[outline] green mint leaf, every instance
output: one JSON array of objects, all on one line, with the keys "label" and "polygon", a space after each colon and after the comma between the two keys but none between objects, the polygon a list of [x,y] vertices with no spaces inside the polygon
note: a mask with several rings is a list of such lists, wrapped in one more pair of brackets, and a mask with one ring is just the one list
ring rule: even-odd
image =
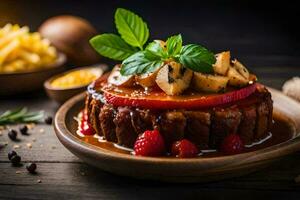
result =
[{"label": "green mint leaf", "polygon": [[121,70],[120,71],[121,74],[124,75],[132,75],[137,74],[137,75],[146,73],[150,73],[154,71],[163,65],[163,61],[157,56],[153,54],[149,51],[140,51],[127,58],[127,59],[123,61]]},{"label": "green mint leaf", "polygon": [[107,57],[115,60],[119,60],[121,61],[125,59],[136,52],[137,52],[137,49],[127,44],[123,39],[118,36],[114,34],[103,34],[93,37],[90,41],[90,43],[95,50],[100,54],[105,57]]},{"label": "green mint leaf", "polygon": [[166,44],[167,49],[169,56],[174,56],[180,53],[180,51],[182,47],[182,39],[181,34],[177,35],[171,37],[167,39]]},{"label": "green mint leaf", "polygon": [[149,37],[149,31],[146,23],[137,15],[132,12],[122,8],[118,8],[115,14],[115,22],[117,29],[123,40],[132,46],[137,47],[139,47],[142,51],[143,49],[143,45],[145,44]]},{"label": "green mint leaf", "polygon": [[166,52],[161,45],[159,41],[156,41],[149,43],[146,48],[145,50],[150,52],[155,55],[162,58],[167,58],[168,56]]},{"label": "green mint leaf", "polygon": [[194,44],[190,44],[182,47],[179,58],[180,63],[184,65],[185,67],[189,68],[194,71],[205,73],[211,73],[213,72],[213,68],[212,66],[216,61],[214,54],[203,47],[199,45]]}]

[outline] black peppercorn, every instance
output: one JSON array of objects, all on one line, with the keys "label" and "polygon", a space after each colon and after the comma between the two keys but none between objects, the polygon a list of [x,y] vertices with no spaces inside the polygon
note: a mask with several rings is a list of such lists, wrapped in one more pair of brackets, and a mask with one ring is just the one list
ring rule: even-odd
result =
[{"label": "black peppercorn", "polygon": [[38,166],[34,163],[28,163],[26,166],[26,168],[28,171],[29,172],[33,174],[34,174],[37,167]]},{"label": "black peppercorn", "polygon": [[26,135],[28,134],[27,130],[28,132],[28,127],[25,125],[23,126],[19,129],[21,133],[21,134]]},{"label": "black peppercorn", "polygon": [[18,154],[16,152],[12,150],[12,152],[11,150],[8,154],[8,158],[10,161],[12,157]]},{"label": "black peppercorn", "polygon": [[14,130],[14,129],[11,129],[10,131],[9,129],[8,136],[11,140],[16,140],[17,138],[17,131]]},{"label": "black peppercorn", "polygon": [[45,123],[51,125],[52,123],[52,118],[53,117],[49,116],[45,118]]},{"label": "black peppercorn", "polygon": [[10,162],[11,160],[11,162],[14,166],[18,166],[19,165],[21,161],[21,157],[18,155],[14,155],[13,157],[12,155]]}]

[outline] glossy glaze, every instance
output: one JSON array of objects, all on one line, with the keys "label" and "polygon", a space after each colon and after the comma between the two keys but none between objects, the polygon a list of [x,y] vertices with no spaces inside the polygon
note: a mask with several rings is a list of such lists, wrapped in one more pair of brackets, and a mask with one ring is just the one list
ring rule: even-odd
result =
[{"label": "glossy glaze", "polygon": [[[244,152],[248,152],[255,151],[261,149],[278,144],[293,138],[293,128],[286,119],[278,115],[279,116],[274,116],[274,121],[273,126],[270,133],[266,138],[261,141],[256,141],[253,145],[249,145],[245,146]],[[132,150],[127,149],[127,150],[113,143],[107,141],[95,134],[93,135],[89,134],[85,134],[82,130],[82,123],[86,123],[79,113],[79,119],[76,121],[79,121],[78,126],[78,130],[76,136],[83,141],[98,147],[106,149],[110,151],[127,154],[132,154]],[[199,155],[199,157],[213,157],[222,156],[223,154],[217,150],[211,149],[203,149]],[[166,157],[171,157],[170,155]]]}]

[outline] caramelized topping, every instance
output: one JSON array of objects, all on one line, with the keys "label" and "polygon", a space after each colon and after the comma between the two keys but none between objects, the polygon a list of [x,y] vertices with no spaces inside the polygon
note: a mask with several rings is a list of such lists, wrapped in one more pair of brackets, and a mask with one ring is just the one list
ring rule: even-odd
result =
[{"label": "caramelized topping", "polygon": [[[250,74],[246,67],[236,59],[231,61],[229,50],[218,54],[216,54],[216,61],[213,66],[214,74],[209,74],[192,71],[181,64],[172,60],[165,61],[164,65],[153,72],[139,75],[123,76],[120,73],[120,65],[116,65],[108,79],[108,83],[118,86],[127,87],[132,87],[135,85],[140,85],[146,90],[158,87],[168,95],[179,95],[189,88],[201,92],[205,92],[216,93],[226,91],[227,86],[238,87],[244,87],[256,81],[256,76]],[[160,40],[160,44],[164,47],[166,42]]]}]

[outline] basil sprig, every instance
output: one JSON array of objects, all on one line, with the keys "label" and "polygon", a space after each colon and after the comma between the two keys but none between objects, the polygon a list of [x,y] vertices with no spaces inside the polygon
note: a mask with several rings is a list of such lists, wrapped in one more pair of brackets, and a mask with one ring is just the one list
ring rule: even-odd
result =
[{"label": "basil sprig", "polygon": [[121,74],[123,75],[142,74],[146,73],[150,73],[154,71],[159,68],[163,64],[163,60],[159,59],[161,58],[154,54],[153,55],[150,51],[144,50],[146,51],[141,51],[134,54],[128,58],[123,61],[121,70],[120,71]]},{"label": "basil sprig", "polygon": [[131,55],[138,51],[137,49],[129,45],[121,38],[117,35],[113,34],[102,34],[92,38],[90,41],[91,44],[96,51],[103,56],[116,60],[120,60],[121,61],[127,58]]},{"label": "basil sprig", "polygon": [[203,47],[199,45],[194,44],[190,44],[182,47],[181,51],[179,55],[179,62],[185,66],[185,67],[189,68],[194,71],[206,73],[211,73],[213,72],[212,63],[213,65],[216,61],[214,54]]},{"label": "basil sprig", "polygon": [[171,37],[167,39],[166,46],[165,48],[161,45],[159,41],[155,41],[149,44],[144,51],[137,52],[122,62],[121,74],[126,75],[150,73],[154,71],[158,68],[163,65],[164,61],[170,60],[174,60],[181,63],[185,67],[198,72],[209,73],[213,72],[212,64],[216,63],[215,62],[215,58],[213,53],[209,51],[205,48],[199,45],[193,44],[182,46],[182,38],[180,34]]},{"label": "basil sprig", "polygon": [[143,51],[143,46],[147,41],[149,37],[149,31],[146,23],[137,15],[130,11],[126,10],[122,8],[118,8],[115,14],[115,23],[118,31],[121,36],[126,42],[132,46],[141,48],[139,49]]},{"label": "basil sprig", "polygon": [[118,8],[115,14],[115,23],[120,36],[113,34],[103,34],[93,37],[90,41],[91,44],[97,52],[103,56],[116,60],[122,61],[121,74],[124,75],[130,75],[150,73],[156,70],[163,65],[165,61],[173,60],[180,63],[185,67],[198,72],[209,73],[213,72],[212,64],[215,64],[215,59],[214,54],[202,46],[195,44],[190,44],[183,46],[182,36],[180,34],[169,37],[166,41],[166,45],[164,47],[161,42],[156,40],[150,43],[144,48],[145,45],[149,37],[149,30],[147,24],[137,15],[132,12],[122,8]]},{"label": "basil sprig", "polygon": [[173,56],[175,56],[179,54],[181,50],[182,46],[182,38],[180,34],[179,35],[173,36],[171,36],[171,37],[167,39],[166,43],[166,47],[167,49],[168,55]]}]

